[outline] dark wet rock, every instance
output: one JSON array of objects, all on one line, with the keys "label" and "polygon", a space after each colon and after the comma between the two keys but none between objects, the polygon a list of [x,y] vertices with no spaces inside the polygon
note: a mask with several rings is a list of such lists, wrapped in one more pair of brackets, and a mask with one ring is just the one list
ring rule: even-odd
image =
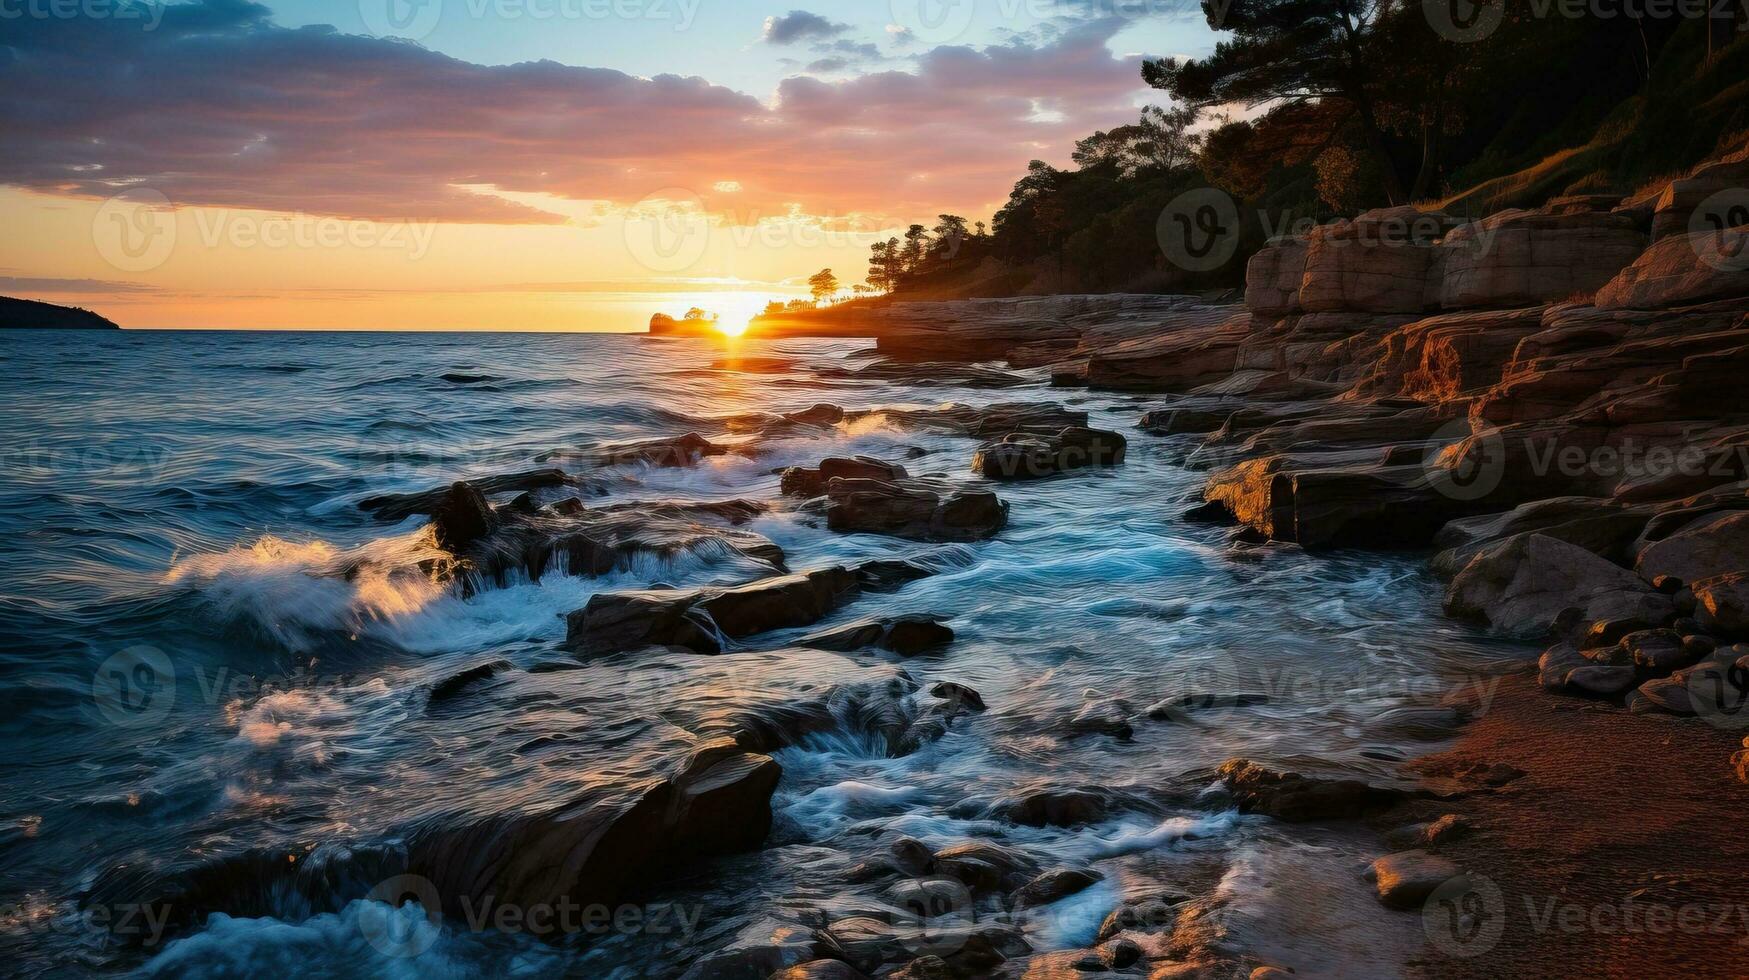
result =
[{"label": "dark wet rock", "polygon": [[886,975],[887,980],[960,980],[959,976],[951,966],[939,956],[929,955],[913,960],[892,973]]},{"label": "dark wet rock", "polygon": [[1122,970],[1139,963],[1146,954],[1140,945],[1128,939],[1118,938],[1102,944],[1097,952],[1108,968]]},{"label": "dark wet rock", "polygon": [[[996,966],[1009,958],[1030,952],[1030,948],[1016,927],[998,923],[910,925],[889,923],[864,915],[834,922],[820,933],[820,941],[830,951],[852,965],[871,973],[887,965],[906,963],[911,970],[920,957],[936,957],[952,972],[959,975]],[[919,972],[911,976],[929,976],[938,974]]]},{"label": "dark wet rock", "polygon": [[829,529],[846,533],[875,533],[922,541],[965,542],[981,540],[995,535],[1006,523],[1009,506],[989,491],[962,487],[940,480],[914,478],[896,481],[860,479],[835,479],[828,483],[826,516]]},{"label": "dark wet rock", "polygon": [[1044,872],[1014,892],[1013,899],[1016,909],[1047,905],[1083,890],[1103,879],[1104,875],[1089,869],[1056,868]]},{"label": "dark wet rock", "polygon": [[1180,895],[1165,895],[1125,903],[1107,915],[1097,934],[1097,942],[1105,943],[1126,932],[1145,934],[1158,934],[1170,931],[1178,921],[1181,911],[1188,899]]},{"label": "dark wet rock", "polygon": [[605,593],[594,595],[585,607],[568,615],[566,647],[591,657],[651,646],[677,646],[708,654],[720,652],[723,639],[736,639],[772,630],[811,625],[856,594],[858,587],[855,573],[841,566],[770,578],[739,587]]},{"label": "dark wet rock", "polygon": [[1018,480],[1042,478],[1083,468],[1115,466],[1124,462],[1128,443],[1121,434],[1108,431],[1077,427],[1064,429],[1052,436],[1026,435],[1011,435],[998,442],[984,444],[973,457],[972,470],[986,478],[1000,480]]},{"label": "dark wet rock", "polygon": [[847,458],[826,458],[815,468],[791,467],[783,471],[780,482],[781,492],[786,495],[811,498],[825,495],[830,480],[837,478],[895,481],[905,479],[909,474],[903,466],[866,456],[858,456]]},{"label": "dark wet rock", "polygon": [[1066,724],[1067,732],[1076,735],[1106,735],[1122,740],[1129,740],[1135,734],[1130,720],[1134,713],[1128,702],[1118,698],[1094,697],[1086,702]]},{"label": "dark wet rock", "polygon": [[732,451],[729,447],[716,444],[695,432],[679,436],[643,440],[606,446],[585,456],[598,467],[638,464],[661,468],[682,468],[694,466],[700,459],[725,455]]},{"label": "dark wet rock", "polygon": [[913,656],[950,645],[954,638],[954,631],[942,623],[941,617],[923,614],[863,620],[796,641],[796,645],[836,651],[848,651],[877,646],[905,656]]},{"label": "dark wet rock", "polygon": [[990,808],[992,814],[1021,825],[1072,827],[1087,825],[1104,819],[1112,809],[1113,799],[1109,792],[1090,787],[1086,788],[1046,788],[1022,791],[1011,797],[1002,800]]},{"label": "dark wet rock", "polygon": [[981,406],[954,405],[925,409],[871,409],[846,414],[847,422],[878,418],[898,426],[943,432],[977,438],[994,439],[1017,433],[1052,434],[1068,427],[1086,427],[1089,417],[1087,412],[1067,409],[1058,404],[1037,402],[1015,402]]},{"label": "dark wet rock", "polygon": [[1687,656],[1692,660],[1698,660],[1711,655],[1716,651],[1718,644],[1714,638],[1703,634],[1692,633],[1681,638],[1682,646]]},{"label": "dark wet rock", "polygon": [[843,961],[824,959],[795,965],[770,976],[769,980],[867,980],[867,976]]},{"label": "dark wet rock", "polygon": [[943,700],[956,702],[975,712],[986,711],[986,704],[980,693],[970,687],[954,682],[943,681],[934,683],[928,690],[931,695]]},{"label": "dark wet rock", "polygon": [[436,540],[439,546],[453,553],[461,554],[491,534],[499,525],[499,519],[486,499],[477,489],[465,482],[458,482],[452,485],[431,511]]},{"label": "dark wet rock", "polygon": [[882,593],[894,591],[911,582],[934,574],[934,570],[924,563],[915,560],[897,559],[878,559],[865,562],[855,568],[859,583],[865,591]]},{"label": "dark wet rock", "polygon": [[1219,525],[1231,525],[1235,520],[1231,511],[1225,504],[1218,501],[1205,501],[1187,510],[1181,515],[1182,519],[1192,523]]},{"label": "dark wet rock", "polygon": [[732,434],[756,434],[771,437],[824,433],[844,420],[846,413],[841,407],[827,403],[819,403],[805,410],[784,413],[753,412],[719,419],[723,426]]},{"label": "dark wet rock", "polygon": [[893,904],[914,916],[925,919],[948,917],[970,917],[975,908],[972,895],[964,883],[949,877],[926,877],[903,880],[887,889],[887,897]]},{"label": "dark wet rock", "polygon": [[680,980],[762,980],[769,976],[788,975],[788,971],[810,962],[818,962],[819,949],[811,933],[770,917],[751,922],[732,936],[726,946],[711,950],[680,976]]},{"label": "dark wet rock", "polygon": [[[479,494],[488,496],[510,492],[523,492],[561,488],[580,488],[587,492],[599,492],[599,488],[589,481],[571,476],[560,469],[550,468],[467,481],[467,485]],[[399,521],[418,514],[433,514],[455,490],[453,484],[449,487],[438,488],[418,493],[378,495],[361,500],[357,506],[382,520]]]},{"label": "dark wet rock", "polygon": [[1443,885],[1461,874],[1460,869],[1449,860],[1420,850],[1413,850],[1390,855],[1378,859],[1371,865],[1371,874],[1375,884],[1379,901],[1387,907],[1402,910],[1419,909],[1431,894]]},{"label": "dark wet rock", "polygon": [[666,559],[697,551],[722,551],[738,555],[756,565],[779,571],[785,567],[782,549],[764,536],[738,527],[764,511],[764,505],[744,500],[701,502],[635,502],[588,509],[575,500],[565,500],[533,513],[496,512],[493,531],[458,553],[476,576],[503,585],[519,574],[538,581],[550,572],[592,577],[626,567],[633,558],[645,555]]},{"label": "dark wet rock", "polygon": [[931,687],[926,698],[919,698],[916,714],[892,744],[896,745],[895,754],[906,755],[946,734],[957,719],[964,715],[985,711],[983,699],[976,691],[959,684],[937,683]]},{"label": "dark wet rock", "polygon": [[442,679],[430,687],[427,702],[428,710],[442,705],[446,702],[464,694],[476,686],[513,669],[513,665],[507,660],[497,659],[477,664]]},{"label": "dark wet rock", "polygon": [[1271,700],[1268,694],[1249,692],[1227,693],[1204,692],[1187,692],[1168,697],[1149,707],[1146,712],[1148,717],[1155,720],[1193,720],[1196,712],[1223,711],[1266,704]]},{"label": "dark wet rock", "polygon": [[1604,696],[1611,696],[1623,693],[1633,688],[1638,680],[1638,674],[1633,667],[1594,664],[1575,668],[1568,673],[1565,682],[1568,687],[1582,693]]},{"label": "dark wet rock", "polygon": [[936,874],[953,878],[977,890],[992,891],[1013,891],[1031,880],[1042,871],[1036,861],[1021,852],[989,841],[977,840],[948,846],[934,852],[932,868]]},{"label": "dark wet rock", "polygon": [[1396,805],[1408,796],[1403,790],[1375,785],[1352,779],[1325,779],[1269,769],[1249,760],[1235,759],[1221,765],[1219,773],[1241,812],[1264,814],[1286,822],[1300,822],[1355,818]]},{"label": "dark wet rock", "polygon": [[902,836],[892,841],[888,849],[895,864],[907,874],[918,875],[927,874],[934,865],[934,852],[920,841],[908,836]]}]

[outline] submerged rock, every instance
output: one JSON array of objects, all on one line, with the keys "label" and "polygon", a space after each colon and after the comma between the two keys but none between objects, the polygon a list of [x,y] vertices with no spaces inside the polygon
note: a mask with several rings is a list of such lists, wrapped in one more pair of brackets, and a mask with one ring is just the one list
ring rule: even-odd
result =
[{"label": "submerged rock", "polygon": [[796,641],[796,645],[835,651],[848,651],[878,646],[904,656],[912,656],[946,646],[954,640],[954,631],[941,622],[941,617],[920,614],[878,619],[863,620]]},{"label": "submerged rock", "polygon": [[914,478],[893,481],[837,478],[828,483],[826,516],[829,529],[850,533],[876,533],[922,541],[965,542],[981,540],[999,532],[1006,523],[1009,506],[989,491],[965,488],[940,480]]},{"label": "submerged rock", "polygon": [[607,446],[587,456],[595,465],[604,467],[631,464],[639,464],[662,468],[678,468],[691,467],[704,458],[726,455],[731,451],[729,447],[716,444],[694,432],[675,437],[650,439]]},{"label": "submerged rock", "polygon": [[1011,435],[999,442],[985,444],[974,454],[972,470],[989,479],[1006,480],[1036,479],[1083,468],[1120,465],[1124,460],[1127,444],[1123,436],[1114,432],[1077,427],[1064,429],[1053,436]]},{"label": "submerged rock", "polygon": [[1103,879],[1104,875],[1089,869],[1056,868],[1043,873],[1014,892],[1013,898],[1016,908],[1023,908],[1046,905],[1083,890]]}]

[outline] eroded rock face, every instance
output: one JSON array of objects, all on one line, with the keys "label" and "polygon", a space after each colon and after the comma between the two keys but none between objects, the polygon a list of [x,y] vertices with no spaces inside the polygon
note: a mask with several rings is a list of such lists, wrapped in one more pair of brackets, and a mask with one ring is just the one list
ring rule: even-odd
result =
[{"label": "eroded rock face", "polygon": [[1436,302],[1444,309],[1521,306],[1553,302],[1595,292],[1640,255],[1648,241],[1627,215],[1594,212],[1556,213],[1509,210],[1454,229],[1441,243],[1442,262]]},{"label": "eroded rock face", "polygon": [[988,443],[979,448],[972,461],[973,471],[989,479],[1002,480],[1037,479],[1084,468],[1116,466],[1122,463],[1127,452],[1127,440],[1118,433],[1081,427],[1064,428],[1054,436],[1012,435],[999,442]]},{"label": "eroded rock face", "polygon": [[1732,229],[1673,235],[1660,239],[1597,293],[1594,302],[1599,309],[1658,309],[1703,303],[1712,300],[1749,294],[1749,226]]},{"label": "eroded rock face", "polygon": [[1674,604],[1638,576],[1583,549],[1543,534],[1525,533],[1477,555],[1452,582],[1445,599],[1448,614],[1479,620],[1501,633],[1528,638],[1544,637],[1567,608],[1580,609],[1579,619],[1587,623],[1602,619],[1637,622],[1650,629],[1675,618]]},{"label": "eroded rock face", "polygon": [[1308,242],[1300,237],[1274,238],[1249,260],[1246,277],[1245,305],[1254,314],[1265,317],[1278,317],[1301,312],[1300,292],[1306,269]]},{"label": "eroded rock face", "polygon": [[1008,505],[988,491],[957,486],[944,480],[914,478],[894,481],[838,478],[828,482],[826,516],[829,529],[846,533],[875,533],[921,541],[964,542],[981,540],[997,534],[1007,522]]}]

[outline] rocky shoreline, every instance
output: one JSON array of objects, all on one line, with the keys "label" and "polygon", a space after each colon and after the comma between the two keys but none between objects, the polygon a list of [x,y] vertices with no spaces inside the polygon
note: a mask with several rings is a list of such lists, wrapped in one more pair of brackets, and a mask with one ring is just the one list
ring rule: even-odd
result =
[{"label": "rocky shoreline", "polygon": [[[691,979],[1028,976],[1281,977],[1320,966],[1252,945],[1229,911],[1235,868],[1213,861],[1115,883],[1105,861],[1196,838],[1205,821],[1288,825],[1367,856],[1347,880],[1281,898],[1319,908],[1287,931],[1356,922],[1354,907],[1432,944],[1403,969],[1431,975],[1523,974],[1510,957],[1549,955],[1511,903],[1567,888],[1568,860],[1592,876],[1581,893],[1595,905],[1644,886],[1612,872],[1610,842],[1633,868],[1700,876],[1749,865],[1723,815],[1744,799],[1729,757],[1749,670],[1749,404],[1733,374],[1749,363],[1749,271],[1737,266],[1749,228],[1680,234],[1693,194],[1674,189],[1650,204],[1574,199],[1469,225],[1408,210],[1374,212],[1274,244],[1253,260],[1246,297],[1067,296],[884,306],[873,350],[823,368],[818,377],[1008,389],[1050,382],[1072,403],[1083,389],[1128,393],[1138,434],[1098,428],[1087,410],[1047,401],[747,413],[710,419],[693,433],[546,451],[531,469],[356,502],[383,526],[428,520],[405,550],[336,559],[325,575],[386,584],[410,576],[470,595],[555,574],[597,580],[638,568],[639,586],[597,590],[564,617],[564,639],[520,663],[492,657],[430,679],[418,708],[396,724],[410,739],[396,776],[346,813],[346,834],[288,824],[247,846],[113,868],[94,882],[88,902],[173,907],[172,930],[196,928],[206,915],[335,912],[368,882],[410,882],[431,920],[463,918],[481,902],[538,908],[622,903],[769,846],[784,751],[826,737],[888,760],[924,754],[1002,712],[952,658],[926,659],[962,641],[936,609],[875,609],[876,601],[971,564],[970,543],[1001,540],[1063,473],[1133,471],[1138,440],[1207,475],[1202,492],[1164,506],[1157,519],[1227,525],[1230,549],[1423,550],[1449,586],[1446,609],[1507,640],[1542,645],[1537,681],[1508,676],[1504,700],[1408,705],[1357,720],[1360,731],[1456,746],[1406,765],[1399,780],[1330,776],[1309,756],[1235,757],[1146,787],[1102,784],[1059,766],[1001,795],[958,798],[943,816],[981,823],[984,832],[933,836],[882,823],[860,832],[858,854],[805,843],[845,893],[752,921],[671,967]],[[1081,686],[1018,733],[1056,745],[1132,746],[1146,725],[1212,732],[1231,713],[1268,707],[1273,693],[1179,678],[1165,698]],[[701,469],[709,460],[762,467],[759,499],[603,500],[645,473]],[[802,436],[828,441],[863,424],[945,437],[941,455],[831,456],[766,470],[773,445]],[[778,511],[831,537],[872,535],[907,548],[798,566],[759,521]],[[1127,812],[1165,821],[1146,831],[1043,857],[988,828],[1086,831]],[[1576,801],[1621,824],[1655,811],[1675,841],[1623,831],[1588,849],[1571,837]],[[1640,751],[1658,733],[1657,763],[1682,770],[1667,789],[1722,796],[1695,810],[1663,798],[1650,760],[1619,770],[1590,755]],[[1097,896],[1099,916],[1072,939],[1035,947],[1034,915],[1066,916],[1080,894]],[[1727,972],[1737,932],[1690,939],[1701,954],[1659,960],[1702,975]],[[710,584],[681,587],[641,574],[683,558],[711,566]],[[483,759],[493,760],[491,794],[432,794]],[[1560,721],[1583,710],[1585,742],[1569,744]],[[734,370],[782,372],[775,355]],[[1588,956],[1595,932],[1557,948]],[[844,781],[834,792],[903,792]],[[456,724],[467,725],[470,752],[455,752]]]}]

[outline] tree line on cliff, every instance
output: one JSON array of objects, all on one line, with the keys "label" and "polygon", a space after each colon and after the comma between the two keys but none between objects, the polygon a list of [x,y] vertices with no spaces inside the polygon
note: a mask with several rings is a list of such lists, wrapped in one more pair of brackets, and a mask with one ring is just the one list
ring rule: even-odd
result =
[{"label": "tree line on cliff", "polygon": [[[1068,169],[1033,160],[988,228],[949,214],[872,246],[866,290],[915,298],[1063,291],[1175,291],[1241,284],[1245,260],[1274,233],[1379,206],[1417,202],[1475,218],[1506,207],[1536,206],[1563,194],[1627,194],[1702,160],[1749,127],[1749,28],[1741,3],[1671,4],[1672,16],[1654,17],[1633,6],[1606,17],[1598,4],[1445,4],[1418,0],[1206,0],[1202,12],[1222,39],[1206,59],[1146,61],[1142,77],[1170,99],[1170,108],[1149,107],[1135,123],[1079,140]],[[1155,228],[1165,209],[1186,192],[1212,186],[1238,204],[1241,240],[1232,260],[1212,271],[1188,272],[1164,260]]]}]

